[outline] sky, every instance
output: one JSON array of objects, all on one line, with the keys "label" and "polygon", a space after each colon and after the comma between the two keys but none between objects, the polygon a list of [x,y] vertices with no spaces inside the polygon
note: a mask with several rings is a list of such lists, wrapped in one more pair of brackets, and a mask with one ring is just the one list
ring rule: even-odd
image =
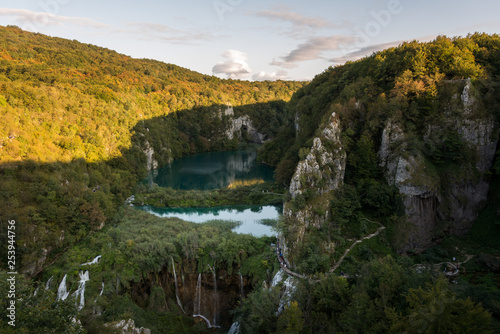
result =
[{"label": "sky", "polygon": [[175,64],[201,73],[220,77],[247,80],[309,80],[326,69],[411,40],[430,41],[439,35],[462,36],[475,32],[500,33],[500,1],[496,0],[349,0],[280,0],[136,0],[0,0],[0,26],[16,25],[25,30],[75,40],[108,48],[135,58],[147,58]]}]

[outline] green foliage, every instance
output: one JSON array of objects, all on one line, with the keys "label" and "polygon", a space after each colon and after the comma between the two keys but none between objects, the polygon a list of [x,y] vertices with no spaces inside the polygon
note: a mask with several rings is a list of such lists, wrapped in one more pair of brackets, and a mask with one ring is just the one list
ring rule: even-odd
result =
[{"label": "green foliage", "polygon": [[20,262],[23,268],[32,268],[31,276],[41,269],[36,264],[39,257],[38,251],[42,248],[48,250],[47,261],[53,260],[65,249],[88,234],[93,233],[112,221],[119,205],[132,194],[132,189],[146,172],[146,157],[143,151],[149,145],[155,152],[153,158],[162,165],[184,155],[206,151],[234,149],[239,145],[238,139],[228,140],[225,132],[231,119],[223,114],[228,103],[234,106],[235,117],[247,114],[255,127],[270,139],[285,122],[285,103],[303,83],[278,81],[274,82],[253,82],[226,80],[204,75],[173,65],[151,60],[134,59],[100,47],[23,31],[16,27],[0,27],[0,118],[0,147],[2,151],[0,158],[1,207],[0,220],[17,219],[23,227],[18,240],[22,247]]},{"label": "green foliage", "polygon": [[483,309],[481,305],[474,304],[470,299],[465,300],[457,299],[453,293],[447,288],[448,282],[444,277],[440,277],[432,284],[427,284],[426,289],[410,289],[407,298],[408,306],[408,316],[402,317],[392,313],[394,323],[390,330],[395,333],[403,331],[410,333],[448,333],[452,332],[473,333],[493,333],[491,315]]},{"label": "green foliage", "polygon": [[144,192],[135,192],[135,204],[140,205],[149,205],[157,207],[211,207],[231,205],[271,205],[282,204],[285,198],[285,194],[281,194],[276,191],[280,189],[274,182],[266,182],[253,185],[244,186],[233,188],[210,190],[175,190],[170,188],[154,187]]},{"label": "green foliage", "polygon": [[[73,321],[77,314],[76,308],[73,302],[67,301],[56,301],[56,295],[52,292],[39,287],[35,296],[34,289],[31,281],[22,275],[15,275],[15,298],[8,298],[11,284],[6,280],[13,277],[4,271],[0,271],[0,292],[3,296],[0,305],[3,311],[5,312],[0,321],[0,331],[3,333],[58,333],[81,334],[86,333],[81,326]],[[6,316],[12,300],[15,301],[15,320],[11,319]],[[11,320],[14,320],[15,327],[8,324]]]}]

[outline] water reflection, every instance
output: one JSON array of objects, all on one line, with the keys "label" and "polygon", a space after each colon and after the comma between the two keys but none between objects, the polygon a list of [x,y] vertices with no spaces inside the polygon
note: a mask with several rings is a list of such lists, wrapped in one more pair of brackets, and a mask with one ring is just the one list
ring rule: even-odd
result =
[{"label": "water reflection", "polygon": [[273,180],[273,169],[256,162],[257,153],[254,151],[239,151],[237,152],[214,152],[194,155],[178,159],[174,161],[170,164],[158,170],[151,171],[148,177],[149,183],[153,182],[162,187],[170,187],[174,189],[191,190],[204,190],[225,188],[233,184],[241,184],[256,183]]},{"label": "water reflection", "polygon": [[261,224],[265,220],[277,220],[282,213],[282,206],[252,206],[240,205],[238,206],[232,206],[209,208],[158,208],[149,206],[137,207],[140,209],[160,217],[175,217],[196,223],[201,223],[212,220],[227,220],[238,221],[243,223],[239,226],[232,230],[239,233],[251,234],[255,236],[271,236],[275,234],[269,226]]}]

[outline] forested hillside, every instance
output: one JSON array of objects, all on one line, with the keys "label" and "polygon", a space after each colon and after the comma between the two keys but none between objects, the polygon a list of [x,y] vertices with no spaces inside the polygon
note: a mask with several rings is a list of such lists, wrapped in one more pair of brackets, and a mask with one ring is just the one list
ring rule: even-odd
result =
[{"label": "forested hillside", "polygon": [[[290,197],[285,206],[284,221],[281,227],[281,243],[289,265],[294,271],[319,279],[315,284],[299,281],[295,295],[298,304],[287,316],[298,327],[316,332],[438,332],[455,331],[444,314],[455,307],[448,305],[438,312],[443,318],[425,318],[424,300],[433,300],[441,305],[446,302],[432,293],[448,294],[454,300],[457,296],[440,289],[448,285],[434,280],[440,272],[455,278],[452,288],[461,297],[482,303],[500,320],[498,276],[500,223],[499,197],[500,153],[498,148],[500,109],[500,35],[475,34],[464,38],[439,37],[430,43],[412,42],[376,53],[361,60],[326,70],[294,94],[288,105],[290,124],[260,151],[260,158],[276,167],[276,179],[289,187]],[[261,291],[245,304],[241,316],[245,332],[258,326],[262,330],[274,322],[258,306],[271,296]],[[462,321],[476,312],[462,309]],[[330,277],[348,272],[348,281]],[[255,313],[265,318],[259,322],[251,322]],[[454,275],[448,262],[460,269]],[[395,273],[396,268],[406,268],[408,272]],[[418,276],[425,272],[435,278]],[[470,322],[462,328],[474,328]]]},{"label": "forested hillside", "polygon": [[[87,234],[100,229],[112,220],[117,208],[132,194],[132,189],[142,177],[153,160],[161,165],[184,155],[213,150],[235,149],[241,142],[237,135],[231,139],[225,134],[233,118],[247,115],[259,131],[270,139],[284,121],[283,116],[284,103],[303,83],[291,82],[250,82],[220,79],[204,75],[173,65],[145,59],[133,59],[110,50],[73,41],[25,32],[16,27],[0,27],[0,144],[1,220],[4,225],[7,219],[16,219],[21,229],[18,239],[21,270],[31,275],[40,271],[46,263]],[[233,115],[224,115],[229,105],[234,107]]]},{"label": "forested hillside", "polygon": [[[461,38],[440,37],[429,43],[410,42],[325,71],[306,84],[294,82],[244,82],[205,76],[179,67],[150,60],[133,59],[103,48],[26,32],[14,27],[0,27],[0,211],[3,270],[7,249],[6,220],[17,221],[18,293],[20,332],[111,333],[110,324],[131,320],[155,333],[174,332],[199,333],[228,329],[232,321],[240,333],[500,333],[500,153],[498,146],[500,123],[500,35],[475,34]],[[123,205],[126,198],[136,192],[138,201],[181,203],[261,202],[266,184],[256,184],[234,190],[195,192],[137,185],[146,171],[188,154],[245,147],[249,143],[260,143],[259,160],[276,167],[274,189],[288,193],[266,201],[286,199],[277,237],[256,238],[231,232],[234,223],[216,222],[200,225],[156,217]],[[7,273],[1,271],[0,292],[8,291]],[[0,330],[16,332],[2,320]]]}]

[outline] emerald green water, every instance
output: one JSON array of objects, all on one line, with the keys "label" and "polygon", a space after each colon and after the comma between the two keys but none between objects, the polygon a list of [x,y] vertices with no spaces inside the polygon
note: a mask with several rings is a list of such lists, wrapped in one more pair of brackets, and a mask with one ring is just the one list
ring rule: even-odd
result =
[{"label": "emerald green water", "polygon": [[[181,190],[210,190],[263,182],[273,180],[274,169],[258,163],[256,159],[257,153],[253,151],[238,151],[234,152],[219,152],[198,154],[178,159],[167,166],[150,172],[148,176],[148,184],[154,183],[162,187],[168,187]],[[270,236],[276,233],[268,226],[261,223],[266,220],[277,220],[282,212],[282,205],[273,206],[243,205],[235,205],[212,208],[159,208],[148,206],[136,207],[140,209],[160,217],[175,217],[196,223],[201,223],[213,220],[224,220],[237,221],[242,223],[232,231],[239,233],[251,234],[255,236]]]},{"label": "emerald green water", "polygon": [[181,158],[173,161],[172,163],[160,169],[151,171],[148,176],[148,183],[155,183],[161,187],[168,187],[181,190],[207,190],[225,188],[231,185],[237,185],[267,181],[273,180],[273,168],[258,163],[256,159],[257,155],[256,151],[236,151],[234,152],[214,152],[198,154]]}]

